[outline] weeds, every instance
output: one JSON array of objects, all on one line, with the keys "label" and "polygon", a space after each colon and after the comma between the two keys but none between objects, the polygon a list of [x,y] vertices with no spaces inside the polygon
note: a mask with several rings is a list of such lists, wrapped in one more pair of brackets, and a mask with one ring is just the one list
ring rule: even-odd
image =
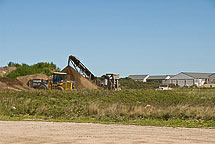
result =
[{"label": "weeds", "polygon": [[[58,91],[22,91],[18,92],[14,91],[0,91],[0,117],[8,117],[12,118],[23,117],[35,117],[45,119],[65,120],[65,121],[89,119],[96,121],[117,122],[126,123],[126,122],[138,124],[140,122],[145,123],[149,123],[148,120],[158,121],[166,124],[174,125],[173,121],[182,126],[179,122],[183,122],[187,126],[193,126],[189,122],[194,120],[194,125],[200,123],[199,125],[209,126],[214,125],[213,121],[215,121],[215,108],[214,104],[215,100],[215,90],[202,89],[198,90],[194,89],[189,91],[177,89],[178,90],[172,91],[137,90],[125,90],[119,91],[97,90],[88,90]],[[187,125],[185,121],[188,121]]]}]

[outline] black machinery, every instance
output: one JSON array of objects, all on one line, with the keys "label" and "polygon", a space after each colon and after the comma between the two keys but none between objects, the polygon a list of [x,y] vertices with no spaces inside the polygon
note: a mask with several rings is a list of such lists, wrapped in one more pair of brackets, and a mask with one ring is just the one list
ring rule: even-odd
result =
[{"label": "black machinery", "polygon": [[119,74],[109,74],[103,75],[100,79],[96,77],[92,73],[89,69],[88,70],[86,66],[84,66],[84,64],[76,57],[71,55],[70,57],[69,55],[68,64],[69,67],[71,62],[72,63],[74,68],[75,68],[76,71],[80,73],[84,76],[90,80],[95,81],[97,85],[106,89],[118,90],[119,88],[118,79],[119,81]]},{"label": "black machinery", "polygon": [[69,56],[68,63],[68,67],[70,65],[70,61],[72,63],[77,72],[81,73],[83,75],[90,80],[94,80],[95,78],[95,76],[85,67],[83,63],[81,63],[81,62],[77,57],[73,56]]},{"label": "black machinery", "polygon": [[100,84],[101,85],[106,89],[118,90],[119,88],[118,79],[119,81],[119,74],[107,74],[105,75],[104,75],[101,77]]}]

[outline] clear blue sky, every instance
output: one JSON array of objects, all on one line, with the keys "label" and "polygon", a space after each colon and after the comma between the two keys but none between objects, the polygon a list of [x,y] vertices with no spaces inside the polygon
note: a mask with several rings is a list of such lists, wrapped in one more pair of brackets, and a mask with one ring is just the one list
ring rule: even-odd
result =
[{"label": "clear blue sky", "polygon": [[61,69],[67,65],[67,60],[69,55],[76,55],[95,75],[99,76],[108,72],[118,73],[122,76],[127,76],[130,74],[175,74],[182,71],[203,72],[215,72],[215,0],[0,0],[0,67],[6,65],[10,61],[20,63],[34,64],[38,62],[55,62]]}]

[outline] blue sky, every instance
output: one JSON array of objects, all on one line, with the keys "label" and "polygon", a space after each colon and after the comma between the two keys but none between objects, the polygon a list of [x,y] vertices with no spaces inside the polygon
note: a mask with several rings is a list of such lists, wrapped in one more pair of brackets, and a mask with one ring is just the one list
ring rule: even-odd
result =
[{"label": "blue sky", "polygon": [[69,55],[75,55],[97,76],[110,72],[117,73],[124,77],[130,74],[175,74],[182,71],[197,72],[215,72],[215,67],[214,63],[215,59],[215,0],[0,0],[0,67],[7,65],[9,61],[20,63],[34,64],[38,62],[55,62],[61,69],[67,65],[67,60]]}]

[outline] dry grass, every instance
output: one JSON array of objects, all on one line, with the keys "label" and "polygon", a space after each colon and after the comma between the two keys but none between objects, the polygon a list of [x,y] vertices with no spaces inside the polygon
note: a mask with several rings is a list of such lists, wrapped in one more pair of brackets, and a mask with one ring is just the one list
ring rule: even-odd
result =
[{"label": "dry grass", "polygon": [[185,106],[181,105],[164,107],[156,107],[149,105],[130,105],[114,104],[104,107],[101,105],[97,103],[93,103],[86,106],[87,111],[88,109],[88,113],[91,117],[93,115],[101,117],[120,117],[141,118],[161,118],[166,120],[169,119],[176,119],[178,118],[186,120],[187,119],[209,120],[215,120],[215,115],[214,110],[215,112],[215,107],[194,106]]}]

